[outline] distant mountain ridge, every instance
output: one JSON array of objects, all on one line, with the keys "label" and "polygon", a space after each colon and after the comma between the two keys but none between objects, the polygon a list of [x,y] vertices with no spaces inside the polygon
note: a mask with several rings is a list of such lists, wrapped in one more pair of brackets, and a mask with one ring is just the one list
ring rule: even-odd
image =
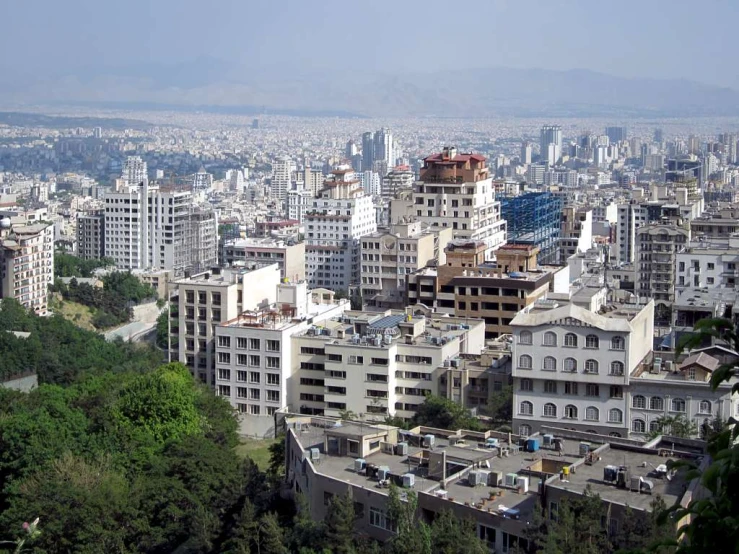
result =
[{"label": "distant mountain ridge", "polygon": [[0,80],[0,91],[7,99],[28,103],[55,102],[94,103],[101,105],[144,103],[148,105],[249,113],[264,110],[280,113],[319,115],[473,117],[500,116],[595,116],[606,115],[667,117],[739,115],[739,91],[678,79],[623,78],[588,70],[556,71],[552,70],[503,68],[467,69],[398,75],[360,74],[341,69],[335,71],[297,72],[268,68],[253,70],[232,68],[204,59],[187,64],[142,66],[135,68],[112,68],[102,73],[87,71],[22,85]]}]

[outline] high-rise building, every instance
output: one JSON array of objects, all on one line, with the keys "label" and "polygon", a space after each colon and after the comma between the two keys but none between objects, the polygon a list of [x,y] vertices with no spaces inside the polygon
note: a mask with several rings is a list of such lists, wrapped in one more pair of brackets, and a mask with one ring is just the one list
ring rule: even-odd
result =
[{"label": "high-rise building", "polygon": [[213,175],[207,172],[204,167],[201,167],[197,173],[192,176],[192,185],[195,190],[209,190],[212,188],[213,180]]},{"label": "high-rise building", "polygon": [[272,165],[272,175],[270,189],[272,198],[282,202],[286,202],[288,192],[292,187],[293,173],[296,169],[294,161],[285,155],[275,160]]},{"label": "high-rise building", "polygon": [[527,141],[523,141],[521,148],[520,159],[520,164],[528,165],[532,163],[532,148],[531,144]]},{"label": "high-rise building", "polygon": [[[506,223],[501,217],[500,201],[496,201],[492,177],[490,176],[485,157],[478,154],[460,154],[455,147],[446,147],[442,152],[425,158],[419,181],[415,183],[409,204],[402,206],[393,202],[391,209],[391,222],[399,221],[402,216],[410,217],[426,223],[432,227],[452,227],[454,239],[482,241],[486,246],[486,259],[491,259],[493,251],[506,242]],[[398,209],[405,210],[398,214]]]},{"label": "high-rise building", "polygon": [[509,244],[528,245],[538,247],[538,264],[553,264],[557,262],[558,250],[558,240],[560,233],[562,202],[560,198],[549,192],[531,192],[519,196],[503,197],[501,201],[501,210],[502,218],[506,221],[507,239]]},{"label": "high-rise building", "polygon": [[306,265],[306,276],[311,288],[320,287],[348,291],[350,286],[358,284],[360,279],[360,237],[376,232],[376,223],[375,210],[371,196],[364,193],[356,174],[349,166],[337,166],[325,182],[323,189],[313,201],[312,207],[305,215]]},{"label": "high-rise building", "polygon": [[301,224],[303,223],[306,213],[312,204],[313,199],[315,196],[310,190],[301,189],[297,190],[292,190],[288,192],[287,205],[287,209],[288,219],[297,221]]},{"label": "high-rise building", "polygon": [[375,148],[374,133],[370,132],[365,132],[362,136],[362,170],[371,170],[375,159]]},{"label": "high-rise building", "polygon": [[375,161],[385,161],[387,169],[396,165],[395,155],[395,144],[393,140],[393,136],[389,129],[382,128],[375,133],[374,138],[374,153]]},{"label": "high-rise building", "polygon": [[85,260],[102,259],[105,255],[105,215],[103,209],[80,214],[77,218],[77,256]]},{"label": "high-rise building", "polygon": [[655,128],[653,138],[655,143],[661,144],[664,140],[664,134],[662,129],[660,128]]},{"label": "high-rise building", "polygon": [[145,179],[143,186],[132,186],[123,191],[110,192],[105,195],[104,249],[106,256],[112,258],[119,269],[169,269],[179,276],[187,269],[199,269],[217,264],[217,227],[215,214],[211,211],[194,206],[191,192],[170,190],[149,185]]},{"label": "high-rise building", "polygon": [[351,161],[358,152],[357,144],[351,139],[346,143],[345,150],[345,158],[350,161]]},{"label": "high-rise building", "polygon": [[608,136],[610,143],[616,143],[627,140],[627,128],[623,126],[609,126],[605,128],[605,135]]},{"label": "high-rise building", "polygon": [[125,185],[136,186],[148,179],[147,163],[138,156],[129,156],[126,160],[123,167],[122,176]]},{"label": "high-rise building", "polygon": [[48,286],[54,282],[54,226],[48,223],[15,223],[8,217],[0,219],[0,298],[14,298],[25,307],[40,315],[48,315]]},{"label": "high-rise building", "polygon": [[550,166],[555,165],[561,156],[563,140],[561,127],[556,125],[547,125],[541,128],[540,137],[540,152],[542,161],[544,161]]},{"label": "high-rise building", "polygon": [[399,165],[390,170],[382,179],[382,187],[381,194],[383,198],[394,198],[402,191],[411,191],[415,180],[415,174],[408,165]]},{"label": "high-rise building", "polygon": [[248,237],[232,239],[224,242],[221,259],[223,263],[236,267],[255,267],[259,265],[269,265],[277,263],[279,267],[281,278],[296,282],[305,280],[305,243],[281,240],[270,237],[266,238]]},{"label": "high-rise building", "polygon": [[304,171],[304,189],[310,192],[312,198],[313,197],[317,196],[323,186],[324,176],[322,170],[312,168],[307,161]]},{"label": "high-rise building", "polygon": [[363,188],[366,194],[373,196],[379,196],[381,193],[381,182],[380,175],[373,171],[366,170],[359,174],[358,174]]}]

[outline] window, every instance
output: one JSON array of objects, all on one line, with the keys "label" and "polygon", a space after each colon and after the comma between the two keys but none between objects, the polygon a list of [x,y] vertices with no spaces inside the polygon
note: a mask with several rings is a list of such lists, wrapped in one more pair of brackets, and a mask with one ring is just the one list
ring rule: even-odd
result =
[{"label": "window", "polygon": [[249,349],[254,350],[259,350],[261,347],[260,343],[260,339],[250,338],[249,341]]},{"label": "window", "polygon": [[586,348],[590,348],[595,349],[599,348],[599,338],[595,335],[590,334],[586,336]]},{"label": "window", "polygon": [[230,386],[224,385],[219,385],[218,388],[218,395],[221,396],[225,396],[230,397]]},{"label": "window", "polygon": [[266,393],[266,400],[270,402],[279,402],[280,400],[280,391],[272,390],[267,390]]},{"label": "window", "polygon": [[614,409],[609,410],[608,421],[611,423],[623,423],[623,414],[621,410],[616,408],[612,408]]},{"label": "window", "polygon": [[369,516],[369,522],[371,526],[379,528],[390,531],[395,531],[396,527],[394,522],[387,516],[385,512],[379,509],[374,507],[370,507]]},{"label": "window", "polygon": [[610,375],[615,376],[623,376],[624,372],[624,364],[619,361],[613,361],[610,365]]},{"label": "window", "polygon": [[527,401],[522,401],[519,407],[519,411],[520,415],[529,415],[527,416],[533,415],[533,405],[531,402]]},{"label": "window", "polygon": [[524,369],[531,369],[532,367],[532,357],[528,355],[521,355],[519,358],[519,368]]},{"label": "window", "polygon": [[597,374],[598,372],[598,363],[596,360],[592,359],[588,359],[585,363],[585,367],[584,369],[585,373]]},{"label": "window", "polygon": [[611,349],[614,350],[624,350],[625,348],[625,342],[623,337],[619,336],[616,336],[611,339]]},{"label": "window", "polygon": [[672,401],[671,406],[671,410],[675,412],[685,412],[685,402],[683,399],[679,398],[673,398]]},{"label": "window", "polygon": [[588,421],[599,421],[599,411],[598,407],[590,406],[586,408],[585,415],[585,419]]},{"label": "window", "polygon": [[564,371],[569,372],[576,372],[577,370],[577,361],[573,358],[566,358],[564,361]]},{"label": "window", "polygon": [[371,358],[371,364],[374,365],[380,365],[387,366],[389,361],[385,358],[373,358],[375,357]]},{"label": "window", "polygon": [[600,396],[599,391],[599,385],[595,384],[586,384],[586,396],[598,397]]},{"label": "window", "polygon": [[543,345],[548,346],[556,346],[557,344],[557,335],[553,332],[549,331],[544,333],[543,340]]},{"label": "window", "polygon": [[519,339],[519,344],[524,344],[529,345],[533,343],[532,333],[529,331],[524,330],[520,332]]},{"label": "window", "polygon": [[267,385],[279,385],[280,383],[280,376],[279,374],[275,374],[269,373],[270,374],[266,374],[266,381]]},{"label": "window", "polygon": [[554,394],[558,393],[557,392],[557,382],[552,380],[548,380],[544,382],[544,387],[545,393]]},{"label": "window", "polygon": [[266,359],[266,367],[272,369],[279,369],[280,367],[280,358],[278,357],[267,356]]},{"label": "window", "polygon": [[249,414],[254,415],[260,415],[260,406],[258,405],[249,405]]},{"label": "window", "polygon": [[578,395],[578,383],[576,382],[565,382],[565,394],[570,395]]},{"label": "window", "polygon": [[573,333],[566,333],[564,339],[564,346],[569,347],[577,347],[578,343],[578,339],[576,335]]},{"label": "window", "polygon": [[246,382],[247,380],[247,372],[245,371],[237,371],[236,374],[236,378],[237,382]]},{"label": "window", "polygon": [[246,349],[247,347],[247,339],[242,337],[237,337],[236,340],[236,348],[239,349]]},{"label": "window", "polygon": [[226,336],[219,336],[218,339],[218,346],[224,348],[229,348],[230,346],[230,337]]},{"label": "window", "polygon": [[219,352],[218,355],[218,362],[224,364],[230,364],[230,353]]},{"label": "window", "polygon": [[226,369],[218,369],[218,379],[221,380],[229,380],[229,382],[231,378],[231,374],[230,370]]},{"label": "window", "polygon": [[656,410],[663,411],[664,409],[664,402],[663,398],[654,396],[650,398],[650,409],[652,410]]},{"label": "window", "polygon": [[548,356],[544,358],[543,363],[543,369],[549,371],[556,371],[557,367],[557,362],[555,358],[551,356]]},{"label": "window", "polygon": [[260,389],[254,388],[250,388],[249,391],[249,399],[254,400],[260,400]]},{"label": "window", "polygon": [[616,398],[620,399],[623,398],[623,388],[620,386],[611,386],[610,389],[610,398]]},{"label": "window", "polygon": [[520,386],[520,390],[523,391],[533,391],[533,381],[530,379],[521,379]]},{"label": "window", "polygon": [[249,355],[248,358],[248,365],[252,367],[259,367],[261,364],[261,360],[260,356],[256,355]]},{"label": "window", "polygon": [[266,343],[266,350],[272,352],[279,352],[280,350],[280,341],[278,340],[267,340]]},{"label": "window", "polygon": [[519,426],[519,435],[523,437],[528,437],[531,433],[531,426],[527,424],[523,424]]},{"label": "window", "polygon": [[564,417],[568,419],[577,419],[578,415],[578,410],[576,406],[572,405],[566,405],[564,409]]},{"label": "window", "polygon": [[543,416],[548,417],[556,417],[557,415],[557,408],[555,404],[551,403],[546,403],[543,407]]},{"label": "window", "polygon": [[662,426],[659,420],[652,420],[649,425],[649,429],[650,433],[661,433],[662,429]]},{"label": "window", "polygon": [[646,422],[642,419],[634,419],[632,422],[632,432],[637,433],[645,433],[646,429]]},{"label": "window", "polygon": [[699,403],[699,407],[698,412],[702,414],[711,414],[712,412],[712,406],[710,401],[708,401],[704,400]]},{"label": "window", "polygon": [[646,409],[646,399],[644,396],[640,395],[635,395],[632,399],[632,407],[636,409]]},{"label": "window", "polygon": [[260,374],[261,373],[253,371],[249,372],[249,382],[255,384],[259,384],[260,382]]},{"label": "window", "polygon": [[357,356],[353,355],[349,357],[349,363],[352,364],[363,364],[363,356]]},{"label": "window", "polygon": [[689,367],[687,372],[688,380],[695,381],[696,379],[696,368],[694,367]]}]

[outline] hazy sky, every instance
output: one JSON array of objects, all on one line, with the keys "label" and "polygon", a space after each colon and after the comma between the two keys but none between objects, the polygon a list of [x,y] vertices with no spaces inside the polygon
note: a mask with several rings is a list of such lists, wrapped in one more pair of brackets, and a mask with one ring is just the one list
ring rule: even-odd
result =
[{"label": "hazy sky", "polygon": [[735,69],[737,55],[736,26],[739,21],[739,0],[619,0],[551,0],[275,0],[0,0],[0,15],[4,24],[0,37],[0,67],[20,75],[90,73],[146,63],[182,63],[201,58],[219,58],[240,71],[259,66],[280,70],[340,68],[343,79],[365,69],[392,73],[413,70],[504,66],[527,68],[565,69],[584,68],[627,77],[674,77],[739,88],[739,75]]}]

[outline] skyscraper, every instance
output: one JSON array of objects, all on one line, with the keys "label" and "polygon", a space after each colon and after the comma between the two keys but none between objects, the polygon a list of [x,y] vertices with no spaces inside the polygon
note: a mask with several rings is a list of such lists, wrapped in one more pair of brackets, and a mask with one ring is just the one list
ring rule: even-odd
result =
[{"label": "skyscraper", "polygon": [[138,156],[128,156],[124,164],[122,174],[122,178],[126,185],[138,185],[148,178],[147,173],[147,163]]},{"label": "skyscraper", "polygon": [[362,170],[371,170],[375,159],[375,149],[374,134],[371,132],[365,132],[362,136]]},{"label": "skyscraper", "polygon": [[521,146],[520,163],[526,165],[531,164],[532,160],[532,148],[531,144],[527,141],[523,141]]},{"label": "skyscraper", "polygon": [[[540,135],[540,150],[542,161],[544,161],[550,166],[554,165],[561,157],[562,141],[562,132],[560,126],[554,125],[547,125],[542,127]],[[553,144],[553,148],[549,146]]]},{"label": "skyscraper", "polygon": [[611,143],[616,143],[627,140],[627,128],[623,126],[609,126],[605,128],[605,134],[609,139]]},{"label": "skyscraper", "polygon": [[291,189],[292,175],[295,170],[295,164],[289,157],[283,156],[273,162],[272,167],[271,194],[273,198],[284,202],[287,197],[287,192]]},{"label": "skyscraper", "polygon": [[387,165],[388,169],[395,165],[395,158],[393,136],[389,129],[382,128],[374,134],[374,141],[375,145],[374,150],[375,161],[384,161]]}]

